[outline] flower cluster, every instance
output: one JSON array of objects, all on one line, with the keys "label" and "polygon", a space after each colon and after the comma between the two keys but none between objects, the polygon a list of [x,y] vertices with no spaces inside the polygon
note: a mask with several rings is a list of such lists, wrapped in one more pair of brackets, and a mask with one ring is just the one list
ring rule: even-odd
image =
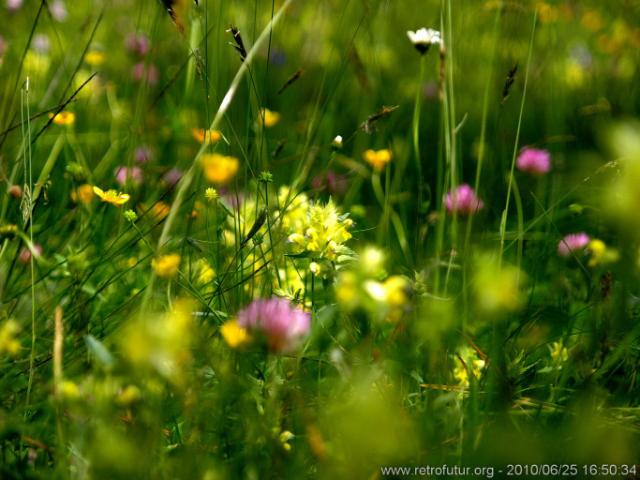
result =
[{"label": "flower cluster", "polygon": [[335,290],[336,298],[343,309],[350,311],[361,309],[365,310],[375,319],[395,323],[401,320],[406,313],[411,310],[412,287],[408,278],[400,275],[388,276],[384,267],[385,261],[384,251],[370,245],[360,252],[357,262],[353,262],[354,268],[346,268],[340,271],[335,284]]},{"label": "flower cluster", "polygon": [[223,325],[221,332],[227,343],[233,348],[237,347],[248,341],[250,333],[264,338],[270,350],[276,352],[284,352],[291,351],[297,347],[302,339],[309,333],[311,321],[310,314],[295,306],[285,299],[275,297],[270,299],[263,299],[255,300],[237,314],[237,320],[233,320]]},{"label": "flower cluster", "polygon": [[332,261],[336,260],[343,244],[352,237],[348,230],[354,223],[346,214],[340,215],[331,199],[325,206],[320,203],[313,204],[308,208],[302,230],[292,232],[287,239],[300,252],[309,252],[316,258],[325,258]]},{"label": "flower cluster", "polygon": [[550,154],[547,150],[524,147],[521,151],[516,161],[516,166],[521,171],[535,175],[542,175],[550,171],[551,167],[551,163]]},{"label": "flower cluster", "polygon": [[468,215],[475,214],[485,206],[482,200],[478,198],[473,188],[466,184],[461,184],[452,191],[447,193],[444,199],[446,209],[451,213],[456,213],[460,215]]}]

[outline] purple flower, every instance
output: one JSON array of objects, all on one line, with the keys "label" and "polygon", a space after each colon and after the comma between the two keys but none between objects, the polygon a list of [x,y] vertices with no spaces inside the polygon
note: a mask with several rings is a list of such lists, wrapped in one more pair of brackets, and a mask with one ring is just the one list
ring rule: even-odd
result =
[{"label": "purple flower", "polygon": [[132,71],[132,76],[135,81],[148,83],[149,85],[153,85],[157,84],[159,77],[159,72],[156,66],[152,64],[147,65],[143,62],[139,62],[134,65]]},{"label": "purple flower", "polygon": [[153,151],[148,147],[144,145],[137,147],[134,153],[134,158],[136,163],[143,165],[149,162],[153,155]]},{"label": "purple flower", "polygon": [[169,186],[173,186],[178,183],[181,178],[183,174],[181,170],[177,168],[172,168],[165,173],[162,178],[163,182]]},{"label": "purple flower", "polygon": [[142,58],[146,56],[150,49],[150,43],[149,38],[142,34],[137,34],[133,33],[128,36],[125,41],[125,47],[132,53]]},{"label": "purple flower", "polygon": [[524,147],[521,151],[517,159],[516,165],[519,170],[536,175],[541,175],[547,173],[551,167],[550,154],[547,150]]},{"label": "purple flower", "polygon": [[484,203],[476,195],[473,189],[467,184],[461,184],[453,191],[447,193],[444,200],[446,208],[450,213],[454,212],[461,215],[469,215],[475,213],[484,207]]},{"label": "purple flower", "polygon": [[294,349],[301,339],[307,335],[310,329],[310,314],[295,306],[285,299],[274,297],[275,298],[254,300],[251,304],[238,313],[237,318],[240,326],[250,331],[263,334],[270,349],[277,352],[290,351]]},{"label": "purple flower", "polygon": [[7,9],[11,11],[16,11],[22,7],[23,1],[24,0],[7,0],[6,3]]},{"label": "purple flower", "polygon": [[50,49],[50,42],[48,37],[44,34],[38,34],[33,37],[33,47],[35,51],[39,53],[44,54],[48,53]]},{"label": "purple flower", "polygon": [[68,16],[68,12],[65,4],[63,0],[55,0],[49,3],[49,9],[52,16],[57,22],[64,22]]},{"label": "purple flower", "polygon": [[[31,250],[25,247],[21,249],[18,259],[21,263],[26,264],[30,262],[32,255]],[[38,244],[33,244],[33,252],[36,258],[41,257],[43,250],[42,246]]]},{"label": "purple flower", "polygon": [[588,245],[590,241],[590,237],[584,232],[578,232],[580,233],[569,234],[564,237],[559,243],[557,249],[559,255],[564,257],[568,257],[572,252],[582,249]]},{"label": "purple flower", "polygon": [[115,173],[116,180],[119,185],[125,185],[127,181],[131,182],[136,185],[142,184],[143,176],[142,171],[140,167],[127,167],[121,166],[116,168]]}]

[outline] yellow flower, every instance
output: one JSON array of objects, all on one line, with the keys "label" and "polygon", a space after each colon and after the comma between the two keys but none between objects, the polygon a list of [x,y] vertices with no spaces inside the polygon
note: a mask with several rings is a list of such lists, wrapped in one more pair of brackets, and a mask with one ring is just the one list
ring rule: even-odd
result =
[{"label": "yellow flower", "polygon": [[167,217],[170,211],[171,206],[162,201],[157,201],[152,207],[152,214],[155,220],[161,220]]},{"label": "yellow flower", "polygon": [[232,156],[227,156],[216,153],[202,155],[202,161],[201,159],[205,177],[209,181],[218,184],[226,184],[235,176],[239,168],[239,163],[238,159]]},{"label": "yellow flower", "polygon": [[196,283],[200,285],[208,284],[213,280],[215,276],[215,271],[204,258],[197,261],[197,270]]},{"label": "yellow flower", "polygon": [[291,446],[288,442],[293,439],[295,435],[289,431],[282,431],[278,437],[280,442],[281,442],[282,446],[285,451],[290,451],[292,447]]},{"label": "yellow flower", "polygon": [[217,190],[211,187],[210,187],[205,190],[205,198],[210,201],[212,201],[216,200],[219,196]]},{"label": "yellow flower", "polygon": [[128,385],[118,393],[116,401],[119,405],[128,406],[138,401],[141,397],[141,393],[139,388],[134,385]]},{"label": "yellow flower", "polygon": [[233,319],[226,322],[220,327],[220,332],[226,343],[232,348],[237,348],[245,344],[249,340],[249,336],[247,330],[242,327],[238,324],[237,320]]},{"label": "yellow flower", "polygon": [[89,204],[93,198],[93,187],[88,184],[83,184],[71,192],[71,198],[74,202],[78,203]]},{"label": "yellow flower", "polygon": [[118,192],[112,189],[105,191],[96,186],[93,186],[93,192],[103,201],[119,207],[125,203],[130,199],[130,195],[123,193]]},{"label": "yellow flower", "polygon": [[205,143],[210,144],[218,142],[222,137],[221,132],[214,130],[206,129],[199,128],[192,129],[192,134],[193,138],[197,140],[200,144]]},{"label": "yellow flower", "polygon": [[410,284],[407,278],[403,276],[395,275],[388,278],[384,281],[384,287],[386,291],[386,301],[391,307],[396,308],[403,307],[408,304],[411,290]]},{"label": "yellow flower", "polygon": [[374,277],[379,277],[384,272],[385,254],[382,250],[374,246],[367,246],[360,254],[360,265],[364,273],[365,273]]},{"label": "yellow flower", "polygon": [[341,305],[348,310],[354,310],[359,304],[359,300],[358,280],[356,276],[352,271],[346,270],[341,271],[337,279],[335,290],[336,298]]},{"label": "yellow flower", "polygon": [[89,65],[94,66],[98,66],[103,64],[105,60],[105,53],[97,50],[91,50],[86,53],[84,57],[84,61]]},{"label": "yellow flower", "polygon": [[468,346],[463,346],[458,352],[454,359],[455,364],[454,375],[460,386],[467,387],[469,386],[469,373],[471,373],[476,380],[479,379],[486,365],[486,362],[480,358],[477,352]]},{"label": "yellow flower", "polygon": [[587,247],[590,257],[588,264],[591,268],[601,264],[611,263],[617,261],[619,257],[618,252],[614,249],[609,249],[603,240],[594,239],[589,242]]},{"label": "yellow flower", "polygon": [[63,398],[67,400],[75,400],[81,397],[81,393],[80,389],[77,384],[71,381],[65,380],[58,385],[58,392],[61,396]]},{"label": "yellow flower", "polygon": [[76,115],[72,112],[66,111],[62,111],[55,115],[50,113],[48,118],[53,119],[53,123],[57,125],[67,125],[65,126],[71,125],[75,123]]},{"label": "yellow flower", "polygon": [[268,128],[275,126],[279,122],[280,118],[280,113],[272,111],[266,108],[264,108],[259,111],[260,120],[263,125]]},{"label": "yellow flower", "polygon": [[18,324],[13,320],[7,320],[0,328],[0,354],[8,353],[11,356],[15,356],[19,353],[20,347],[20,343],[15,337],[20,329]]},{"label": "yellow flower", "polygon": [[176,254],[166,254],[158,257],[152,260],[152,267],[158,276],[164,278],[170,278],[175,276],[178,272],[179,267],[181,260],[180,255]]},{"label": "yellow flower", "polygon": [[562,342],[554,342],[549,346],[551,358],[556,362],[560,363],[564,362],[568,360],[568,349],[564,346]]},{"label": "yellow flower", "polygon": [[278,196],[278,202],[281,208],[281,226],[286,231],[290,231],[303,230],[306,219],[309,206],[308,197],[303,193],[298,193],[291,191],[287,186],[282,186],[279,191]]},{"label": "yellow flower", "polygon": [[351,238],[352,235],[347,231],[353,224],[352,220],[339,215],[337,210],[332,201],[330,200],[326,205],[314,204],[309,208],[304,237],[306,241],[305,250],[312,252],[318,252],[320,257],[325,257],[330,260],[335,260],[342,244]]},{"label": "yellow flower", "polygon": [[392,152],[388,149],[384,149],[375,151],[368,148],[363,154],[363,159],[372,166],[375,171],[380,171],[390,162],[392,158]]}]

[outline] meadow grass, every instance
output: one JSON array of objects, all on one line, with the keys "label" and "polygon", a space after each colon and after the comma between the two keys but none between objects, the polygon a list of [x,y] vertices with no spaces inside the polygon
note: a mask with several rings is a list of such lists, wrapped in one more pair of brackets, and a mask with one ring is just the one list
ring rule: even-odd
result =
[{"label": "meadow grass", "polygon": [[[639,7],[633,2],[510,1],[256,0],[250,2],[9,0],[0,9],[0,478],[392,478],[424,476],[419,467],[450,465],[472,468],[472,478],[502,477],[514,465],[529,465],[514,476],[636,476],[640,441],[639,239],[640,178]],[[433,476],[463,477],[446,469]]]}]

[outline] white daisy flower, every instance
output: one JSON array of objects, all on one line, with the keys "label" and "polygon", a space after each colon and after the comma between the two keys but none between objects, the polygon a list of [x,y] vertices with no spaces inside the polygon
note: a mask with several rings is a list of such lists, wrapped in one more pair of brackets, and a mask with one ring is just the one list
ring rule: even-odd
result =
[{"label": "white daisy flower", "polygon": [[430,46],[434,44],[441,44],[442,42],[441,35],[439,31],[433,29],[421,28],[415,32],[411,31],[407,31],[407,34],[410,40],[418,51],[423,55],[427,52]]}]

